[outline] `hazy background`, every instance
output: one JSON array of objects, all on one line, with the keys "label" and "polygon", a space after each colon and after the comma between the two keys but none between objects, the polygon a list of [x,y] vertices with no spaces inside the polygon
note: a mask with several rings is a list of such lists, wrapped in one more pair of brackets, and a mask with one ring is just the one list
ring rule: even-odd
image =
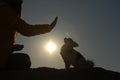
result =
[{"label": "hazy background", "polygon": [[[30,57],[32,62],[32,66],[30,67],[48,67],[57,68],[59,69],[64,68],[64,64],[62,59],[59,53],[60,53],[60,47],[62,46],[64,37],[70,37],[80,45],[80,47],[76,48],[79,51],[87,58],[92,60],[95,62],[96,66],[102,67],[109,70],[119,71],[120,73],[120,0],[24,0],[23,3],[22,14],[22,18],[27,22],[30,24],[39,24],[51,23],[55,16],[59,16],[58,22],[55,28],[49,33],[32,37],[26,37],[18,34],[17,43],[26,45],[25,46],[25,48],[20,52],[24,52],[28,54],[29,54]],[[52,54],[51,55],[46,51],[45,46],[48,41],[51,39],[55,42],[57,46],[57,50]]]}]

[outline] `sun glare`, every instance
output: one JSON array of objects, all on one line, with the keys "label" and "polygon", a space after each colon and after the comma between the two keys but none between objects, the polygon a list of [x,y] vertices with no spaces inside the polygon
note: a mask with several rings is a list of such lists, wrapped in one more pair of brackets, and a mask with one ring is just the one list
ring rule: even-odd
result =
[{"label": "sun glare", "polygon": [[54,42],[51,41],[47,43],[46,48],[48,52],[52,53],[56,50],[56,46]]}]

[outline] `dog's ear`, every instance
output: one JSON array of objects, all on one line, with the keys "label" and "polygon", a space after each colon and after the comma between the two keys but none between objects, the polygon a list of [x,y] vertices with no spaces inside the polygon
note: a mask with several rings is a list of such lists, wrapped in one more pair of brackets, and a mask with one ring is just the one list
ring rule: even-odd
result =
[{"label": "dog's ear", "polygon": [[68,38],[65,37],[64,39],[64,43],[67,43],[68,42]]}]

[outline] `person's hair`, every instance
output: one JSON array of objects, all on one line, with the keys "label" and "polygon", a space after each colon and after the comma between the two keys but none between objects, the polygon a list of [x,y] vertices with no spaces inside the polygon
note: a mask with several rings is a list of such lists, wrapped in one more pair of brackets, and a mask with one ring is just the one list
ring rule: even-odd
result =
[{"label": "person's hair", "polygon": [[23,1],[24,0],[5,0],[5,1],[11,8],[15,10],[15,12],[19,15],[21,15],[21,8]]}]

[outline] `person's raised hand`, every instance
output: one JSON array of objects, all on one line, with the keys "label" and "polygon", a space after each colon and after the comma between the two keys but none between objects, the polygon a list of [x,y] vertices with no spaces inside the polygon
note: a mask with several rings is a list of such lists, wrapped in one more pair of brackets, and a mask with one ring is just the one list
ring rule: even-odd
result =
[{"label": "person's raised hand", "polygon": [[54,28],[57,22],[58,18],[58,16],[56,16],[56,17],[52,23],[50,24],[51,30]]}]

